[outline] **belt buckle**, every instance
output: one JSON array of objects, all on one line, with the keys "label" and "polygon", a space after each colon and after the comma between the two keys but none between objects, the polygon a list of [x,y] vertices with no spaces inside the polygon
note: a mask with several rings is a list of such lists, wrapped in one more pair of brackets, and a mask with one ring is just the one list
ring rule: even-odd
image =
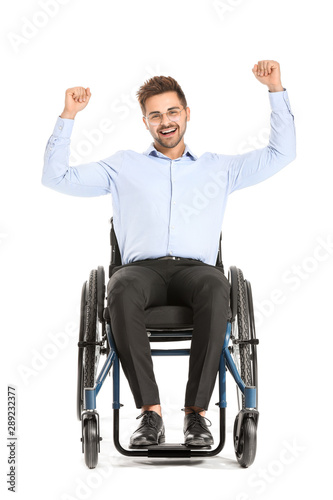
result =
[{"label": "belt buckle", "polygon": [[166,256],[158,258],[158,260],[163,260],[163,259],[167,260],[171,259],[169,260],[180,260],[181,258],[182,257],[170,256]]}]

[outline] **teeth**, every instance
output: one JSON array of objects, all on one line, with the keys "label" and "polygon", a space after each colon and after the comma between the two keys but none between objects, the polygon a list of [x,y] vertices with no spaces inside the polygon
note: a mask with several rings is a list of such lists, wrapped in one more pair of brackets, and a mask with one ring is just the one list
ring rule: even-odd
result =
[{"label": "teeth", "polygon": [[167,129],[169,130],[165,130],[160,133],[165,134],[175,131],[177,129]]}]

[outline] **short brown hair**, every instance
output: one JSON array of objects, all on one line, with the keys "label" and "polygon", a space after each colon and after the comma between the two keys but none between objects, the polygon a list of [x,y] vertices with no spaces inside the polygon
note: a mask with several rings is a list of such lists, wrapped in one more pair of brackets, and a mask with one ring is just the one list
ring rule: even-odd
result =
[{"label": "short brown hair", "polygon": [[139,89],[137,93],[137,97],[142,111],[145,116],[145,102],[149,97],[171,91],[177,92],[178,97],[185,109],[187,107],[187,103],[184,92],[176,80],[171,77],[159,76],[155,76],[146,81]]}]

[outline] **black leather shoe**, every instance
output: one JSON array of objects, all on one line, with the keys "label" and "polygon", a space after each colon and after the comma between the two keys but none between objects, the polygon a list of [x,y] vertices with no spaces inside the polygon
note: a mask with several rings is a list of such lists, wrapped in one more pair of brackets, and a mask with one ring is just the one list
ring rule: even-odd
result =
[{"label": "black leather shoe", "polygon": [[161,417],[154,411],[149,411],[147,410],[140,414],[137,418],[138,419],[142,418],[142,422],[137,429],[132,435],[130,439],[130,447],[143,446],[156,445],[165,442],[165,430],[162,417]]},{"label": "black leather shoe", "polygon": [[213,445],[214,441],[211,433],[209,430],[205,421],[206,419],[212,425],[210,421],[204,417],[199,414],[199,412],[191,412],[193,413],[186,414],[184,420],[184,426],[185,446],[206,446]]}]

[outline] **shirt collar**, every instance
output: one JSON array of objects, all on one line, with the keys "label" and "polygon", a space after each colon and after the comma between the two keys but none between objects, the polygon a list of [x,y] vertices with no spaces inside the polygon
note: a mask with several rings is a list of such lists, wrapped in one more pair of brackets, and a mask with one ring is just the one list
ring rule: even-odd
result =
[{"label": "shirt collar", "polygon": [[[166,158],[170,160],[170,158],[155,149],[153,141],[148,148],[143,154],[144,154],[148,156],[150,155],[155,156]],[[183,154],[182,157],[184,156],[188,156],[193,160],[197,160],[197,156],[192,153],[189,147],[185,144],[185,149]]]}]

